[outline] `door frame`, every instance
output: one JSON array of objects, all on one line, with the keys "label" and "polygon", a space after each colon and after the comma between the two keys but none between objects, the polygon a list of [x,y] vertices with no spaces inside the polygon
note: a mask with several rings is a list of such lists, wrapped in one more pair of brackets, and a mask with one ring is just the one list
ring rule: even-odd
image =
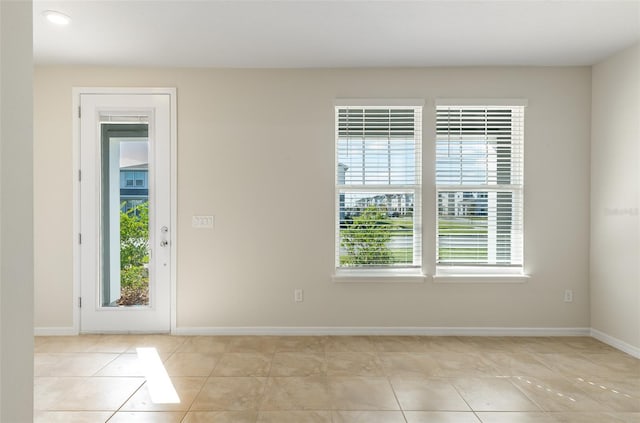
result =
[{"label": "door frame", "polygon": [[81,163],[80,148],[81,144],[80,121],[80,98],[81,94],[128,95],[169,94],[170,102],[170,213],[170,227],[169,236],[172,246],[170,254],[171,267],[170,276],[170,333],[174,334],[176,330],[176,306],[177,302],[176,293],[177,258],[177,109],[176,88],[169,87],[159,88],[136,87],[132,88],[102,87],[72,87],[72,137],[73,141],[72,154],[73,206],[73,232],[72,236],[73,254],[73,287],[72,292],[73,330],[76,335],[80,333],[81,264],[80,255],[81,200],[80,195],[80,169]]}]

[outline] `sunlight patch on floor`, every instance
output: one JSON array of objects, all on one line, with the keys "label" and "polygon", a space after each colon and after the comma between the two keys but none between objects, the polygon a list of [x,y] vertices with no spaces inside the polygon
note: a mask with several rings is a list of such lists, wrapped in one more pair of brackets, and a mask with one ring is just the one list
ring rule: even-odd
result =
[{"label": "sunlight patch on floor", "polygon": [[136,348],[139,361],[143,367],[148,391],[152,401],[157,404],[176,404],[180,403],[180,399],[157,352],[156,348]]}]

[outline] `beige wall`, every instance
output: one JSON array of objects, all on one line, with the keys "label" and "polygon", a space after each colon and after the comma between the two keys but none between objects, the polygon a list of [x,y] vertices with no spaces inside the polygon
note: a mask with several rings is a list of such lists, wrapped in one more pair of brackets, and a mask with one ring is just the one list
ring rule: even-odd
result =
[{"label": "beige wall", "polygon": [[[70,327],[72,323],[72,132],[71,89],[75,86],[170,86],[178,89],[178,234],[177,327],[334,327],[589,327],[589,167],[591,68],[464,68],[313,70],[126,69],[116,68],[37,67],[35,73],[36,327]],[[434,97],[527,98],[525,180],[526,267],[532,277],[524,284],[449,284],[428,282],[419,284],[337,284],[332,282],[334,242],[334,99],[339,97],[392,98],[424,98],[424,260],[427,274],[433,274],[434,238]],[[191,229],[191,215],[215,214],[215,231]],[[305,289],[305,302],[296,305],[293,301],[293,288]],[[574,289],[575,302],[568,304],[563,302],[564,289]]]},{"label": "beige wall", "polygon": [[33,239],[33,192],[32,73],[32,1],[1,1],[0,6],[0,240],[0,422],[31,422],[33,418]]},{"label": "beige wall", "polygon": [[639,214],[640,180],[640,44],[635,45],[593,67],[593,90],[591,168],[591,323],[593,328],[603,334],[637,349],[640,354],[640,218]]}]

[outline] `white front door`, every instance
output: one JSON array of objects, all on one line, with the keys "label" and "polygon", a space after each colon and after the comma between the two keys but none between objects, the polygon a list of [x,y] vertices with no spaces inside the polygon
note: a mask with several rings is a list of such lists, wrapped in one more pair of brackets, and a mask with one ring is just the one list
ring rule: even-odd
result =
[{"label": "white front door", "polygon": [[175,90],[141,91],[136,93],[105,90],[97,94],[85,89],[79,92],[80,171],[79,178],[80,207],[79,264],[80,290],[80,332],[85,333],[122,332],[169,332],[171,323],[172,242],[174,231],[172,226],[171,205],[172,140],[175,121]]}]

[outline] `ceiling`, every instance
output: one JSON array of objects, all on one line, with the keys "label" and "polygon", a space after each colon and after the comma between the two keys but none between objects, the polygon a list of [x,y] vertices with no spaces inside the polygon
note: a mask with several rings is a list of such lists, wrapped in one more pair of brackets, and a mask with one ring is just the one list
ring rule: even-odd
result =
[{"label": "ceiling", "polygon": [[[34,56],[37,64],[73,64],[127,66],[213,67],[279,68],[532,65],[547,66],[591,65],[640,40],[640,0],[628,1],[606,0],[469,1],[341,0],[233,0],[170,1],[166,0],[112,0],[108,1],[82,0],[68,1],[34,0]],[[63,12],[73,19],[69,25],[62,27],[49,23],[41,14],[47,8]]]}]

